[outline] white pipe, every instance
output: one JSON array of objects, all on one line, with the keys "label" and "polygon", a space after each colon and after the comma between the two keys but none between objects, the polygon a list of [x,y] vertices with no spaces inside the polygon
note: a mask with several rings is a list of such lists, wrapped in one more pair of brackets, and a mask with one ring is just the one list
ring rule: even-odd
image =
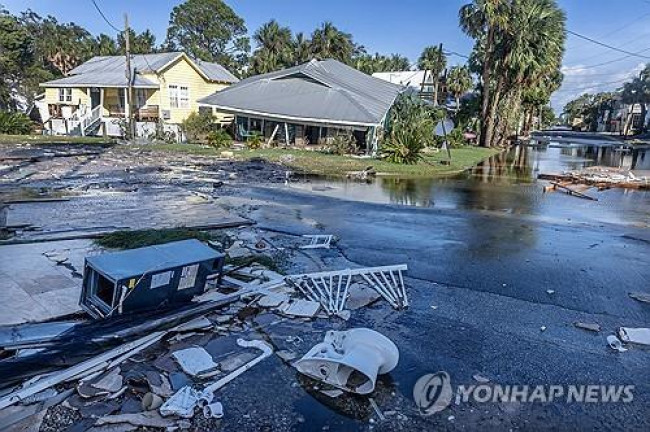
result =
[{"label": "white pipe", "polygon": [[262,350],[262,354],[239,368],[232,372],[230,374],[208,386],[203,391],[213,393],[227,384],[236,378],[240,375],[271,355],[273,353],[273,349],[265,342],[258,340],[253,340],[249,341],[242,339],[238,339],[237,344],[244,348],[257,348]]}]

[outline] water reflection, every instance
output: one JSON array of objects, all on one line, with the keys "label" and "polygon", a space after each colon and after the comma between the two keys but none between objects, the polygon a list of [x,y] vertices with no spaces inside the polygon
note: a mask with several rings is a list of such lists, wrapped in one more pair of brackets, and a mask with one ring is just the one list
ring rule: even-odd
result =
[{"label": "water reflection", "polygon": [[381,187],[386,193],[391,203],[413,206],[428,207],[434,205],[433,196],[433,191],[434,179],[419,179],[383,178],[380,182]]},{"label": "water reflection", "polygon": [[[540,173],[558,173],[596,165],[639,170],[650,170],[650,149],[627,149],[601,145],[569,144],[551,142],[543,145],[521,145],[491,157],[465,173],[451,178],[423,179],[379,178],[367,184],[341,180],[315,179],[309,183],[295,186],[309,189],[315,193],[352,200],[443,209],[459,209],[495,212],[506,215],[529,215],[550,220],[580,220],[619,223],[628,223],[648,225],[650,221],[650,192],[614,189],[597,193],[599,201],[595,202],[581,200],[556,193],[544,193],[542,185],[535,180]],[[525,230],[514,234],[520,238],[528,236]]]}]

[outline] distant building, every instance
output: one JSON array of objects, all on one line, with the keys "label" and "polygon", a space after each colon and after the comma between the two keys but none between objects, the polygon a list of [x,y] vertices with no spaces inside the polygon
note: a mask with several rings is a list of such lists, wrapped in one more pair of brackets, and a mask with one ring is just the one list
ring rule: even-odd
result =
[{"label": "distant building", "polygon": [[[41,115],[46,132],[53,134],[78,135],[98,135],[121,136],[124,131],[123,122],[130,115],[127,101],[126,56],[100,56],[93,58],[70,71],[69,76],[39,84],[45,91],[45,97],[39,102],[47,107],[47,111]],[[154,130],[159,123],[167,130],[179,133],[178,125],[191,113],[199,110],[198,99],[221,90],[238,81],[236,77],[219,64],[194,60],[181,52],[149,54],[134,54],[131,60],[133,96],[132,107],[137,126],[138,135],[146,135]],[[232,117],[220,115],[219,120],[226,122],[231,121]]]},{"label": "distant building", "polygon": [[[374,73],[372,76],[394,84],[405,86],[414,90],[424,99],[432,101],[434,92],[433,74],[429,71],[415,70],[417,71],[405,71],[383,72]],[[438,102],[441,106],[447,102],[447,92],[444,77],[440,77],[438,88]]]}]

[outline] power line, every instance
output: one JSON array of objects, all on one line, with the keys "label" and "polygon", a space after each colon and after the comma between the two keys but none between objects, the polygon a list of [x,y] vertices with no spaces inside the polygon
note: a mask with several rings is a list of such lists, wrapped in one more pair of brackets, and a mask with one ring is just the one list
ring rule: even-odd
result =
[{"label": "power line", "polygon": [[119,33],[123,32],[109,21],[98,5],[95,0],[91,0],[91,1],[98,12],[108,25],[112,28]]},{"label": "power line", "polygon": [[624,50],[604,43],[596,40],[575,32],[571,30],[567,30],[567,34],[568,33],[593,43],[616,51],[632,56],[638,57],[646,59],[650,59],[650,56],[643,56],[636,53]]},{"label": "power line", "polygon": [[469,56],[452,51],[448,51],[443,53],[446,55],[453,55],[467,59],[469,59]]},{"label": "power line", "polygon": [[554,93],[558,93],[571,92],[585,90],[602,87],[614,84],[618,84],[626,82],[633,78],[633,74],[631,76],[618,80],[610,82],[600,83],[601,84],[586,85],[582,87],[564,88],[559,89]]}]

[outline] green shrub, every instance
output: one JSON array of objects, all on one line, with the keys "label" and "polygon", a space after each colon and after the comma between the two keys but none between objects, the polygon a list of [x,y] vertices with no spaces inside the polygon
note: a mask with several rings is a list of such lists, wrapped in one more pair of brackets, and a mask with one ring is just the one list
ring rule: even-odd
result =
[{"label": "green shrub", "polygon": [[356,152],[356,140],[351,132],[350,133],[337,135],[329,142],[325,150],[329,153],[340,155],[344,155],[351,154]]},{"label": "green shrub", "polygon": [[[455,128],[448,132],[446,138],[448,144],[450,148],[460,148],[466,146],[468,142],[464,135],[463,131],[459,128]],[[445,136],[438,136],[437,139],[439,145],[442,146],[445,140]]]},{"label": "green shrub", "polygon": [[422,151],[425,147],[424,142],[417,133],[408,127],[398,126],[393,128],[389,138],[385,140],[381,148],[381,152],[380,157],[390,162],[400,164],[416,164],[422,157]]},{"label": "green shrub", "polygon": [[14,135],[26,135],[31,133],[33,128],[33,123],[28,116],[22,113],[5,111],[0,111],[0,133]]},{"label": "green shrub", "polygon": [[211,240],[211,235],[205,232],[192,230],[185,228],[172,228],[168,229],[150,229],[127,231],[119,231],[113,232],[95,240],[96,244],[105,248],[116,249],[131,249],[189,239],[197,239],[206,242]]},{"label": "green shrub", "polygon": [[209,111],[192,112],[181,124],[181,127],[186,136],[188,141],[200,141],[205,140],[207,135],[211,132],[216,130],[217,126],[215,122],[216,120],[215,116]]},{"label": "green shrub", "polygon": [[253,150],[259,149],[262,147],[263,141],[263,136],[260,134],[255,132],[250,136],[247,139],[247,140],[246,144],[248,149]]},{"label": "green shrub", "polygon": [[403,95],[397,101],[392,109],[387,128],[381,141],[380,157],[390,162],[402,164],[416,164],[422,157],[421,153],[424,148],[435,144],[434,129],[436,121],[440,116],[439,112],[416,97],[411,95]]},{"label": "green shrub", "polygon": [[208,133],[206,137],[208,145],[217,149],[228,148],[232,144],[232,139],[226,131],[219,129],[220,130],[215,130]]}]

